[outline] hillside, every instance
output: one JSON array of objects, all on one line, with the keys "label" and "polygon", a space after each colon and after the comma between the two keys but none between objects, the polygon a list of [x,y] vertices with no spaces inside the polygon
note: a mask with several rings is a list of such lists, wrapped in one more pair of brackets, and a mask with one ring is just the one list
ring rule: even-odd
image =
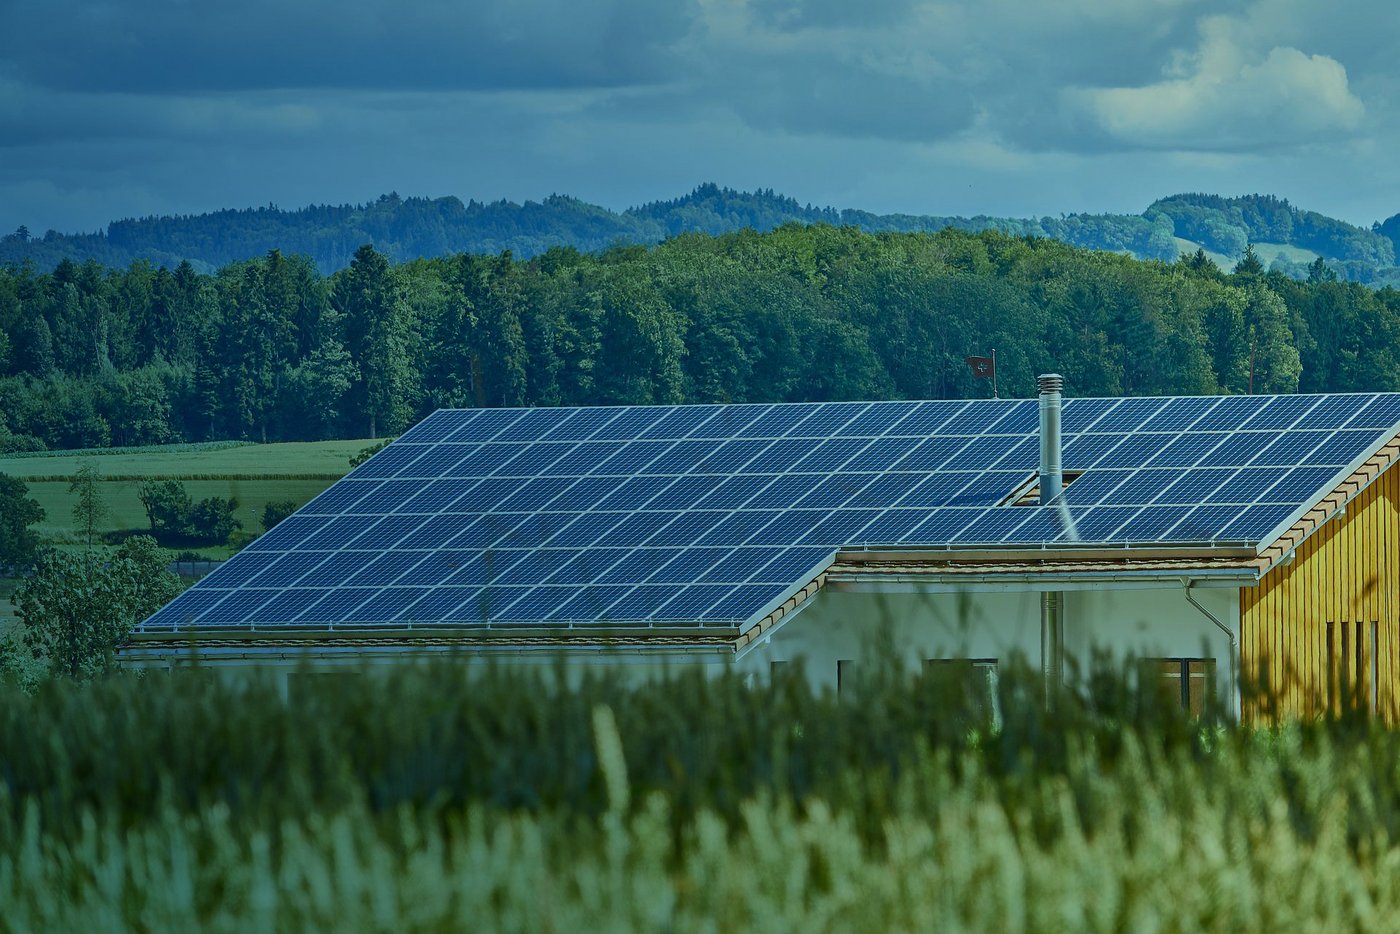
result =
[{"label": "hillside", "polygon": [[51,270],[65,257],[125,268],[138,259],[171,269],[185,259],[203,273],[274,250],[309,256],[324,275],[348,267],[357,247],[368,242],[397,262],[459,253],[498,254],[505,250],[526,259],[561,245],[590,253],[620,244],[652,244],[683,233],[721,234],[747,228],[766,232],[789,222],[856,226],[868,232],[922,232],[949,228],[1051,238],[1085,248],[1128,253],[1140,259],[1172,260],[1199,247],[1220,257],[1237,258],[1249,241],[1280,247],[1260,254],[1291,276],[1306,277],[1308,263],[1320,256],[1345,280],[1382,283],[1400,278],[1395,270],[1400,214],[1369,230],[1292,206],[1285,200],[1261,194],[1235,198],[1196,194],[1175,195],[1153,203],[1141,215],[1075,214],[1039,218],[975,217],[891,214],[805,205],[767,189],[747,193],[706,183],[683,197],[645,204],[620,213],[567,196],[552,195],[539,202],[464,202],[453,196],[432,199],[389,194],[361,205],[314,205],[291,211],[272,206],[185,216],[151,217],[114,221],[105,232],[81,234],[48,233],[35,239],[24,229],[0,238],[0,263],[32,261],[42,270]]}]

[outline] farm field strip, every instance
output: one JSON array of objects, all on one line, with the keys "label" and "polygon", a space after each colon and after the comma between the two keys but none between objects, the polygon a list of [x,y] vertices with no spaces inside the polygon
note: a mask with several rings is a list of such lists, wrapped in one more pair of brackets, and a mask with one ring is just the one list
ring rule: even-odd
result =
[{"label": "farm field strip", "polygon": [[98,456],[65,454],[46,457],[18,457],[0,458],[0,472],[20,479],[71,476],[82,463],[93,463],[103,476],[156,478],[161,479],[275,476],[341,476],[348,472],[348,459],[375,442],[367,440],[335,441],[244,445],[213,450],[163,452],[146,449],[128,454],[106,453]]},{"label": "farm field strip", "polygon": [[[269,502],[290,501],[299,508],[349,470],[349,458],[375,442],[367,440],[338,441],[238,446],[212,450],[155,451],[148,449],[130,453],[105,453],[99,456],[63,454],[47,457],[0,458],[0,472],[25,480],[31,497],[45,510],[46,518],[34,528],[43,535],[61,544],[77,541],[78,530],[72,516],[73,499],[68,479],[82,463],[93,463],[101,473],[100,491],[108,512],[101,531],[106,533],[148,529],[148,519],[138,494],[143,479],[180,480],[193,501],[216,496],[238,500],[236,514],[245,535],[260,532],[263,509]],[[230,545],[191,549],[209,558],[224,558],[237,549]],[[8,606],[0,589],[0,626]]]}]

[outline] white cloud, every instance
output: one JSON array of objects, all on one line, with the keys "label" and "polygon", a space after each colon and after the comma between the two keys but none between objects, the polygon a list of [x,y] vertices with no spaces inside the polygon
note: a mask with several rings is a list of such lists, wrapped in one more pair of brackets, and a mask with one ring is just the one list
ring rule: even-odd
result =
[{"label": "white cloud", "polygon": [[1067,90],[1067,100],[1111,139],[1127,147],[1196,151],[1260,151],[1351,136],[1362,124],[1366,107],[1350,89],[1345,66],[1330,56],[1307,53],[1291,46],[1274,46],[1262,55],[1239,43],[1229,20],[1215,18],[1202,22],[1202,40],[1196,52],[1175,54],[1162,81],[1143,86]]}]

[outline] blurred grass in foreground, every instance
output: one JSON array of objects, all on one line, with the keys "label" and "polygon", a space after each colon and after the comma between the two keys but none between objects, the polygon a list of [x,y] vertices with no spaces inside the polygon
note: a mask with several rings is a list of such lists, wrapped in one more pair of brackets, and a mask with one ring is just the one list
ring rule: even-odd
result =
[{"label": "blurred grass in foreground", "polygon": [[951,680],[869,673],[848,695],[814,694],[795,670],[764,684],[686,674],[638,687],[599,677],[568,687],[561,672],[487,671],[469,680],[452,663],[372,677],[303,677],[285,703],[269,683],[229,686],[204,673],[114,679],[85,687],[53,682],[32,696],[0,692],[0,927],[25,930],[137,927],[145,929],[391,928],[460,927],[513,930],[923,929],[1039,930],[1384,928],[1400,914],[1400,734],[1353,716],[1265,730],[1197,723],[1103,664],[1086,673],[1087,693],[1061,696],[1047,714],[1035,673],[1013,664],[1000,676],[1000,727],[989,726],[973,693]]}]

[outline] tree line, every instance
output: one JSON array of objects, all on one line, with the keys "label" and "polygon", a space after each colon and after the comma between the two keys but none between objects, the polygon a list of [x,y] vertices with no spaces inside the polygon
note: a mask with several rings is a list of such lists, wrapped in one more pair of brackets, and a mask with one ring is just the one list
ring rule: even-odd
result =
[{"label": "tree line", "polygon": [[[561,194],[523,203],[384,195],[367,203],[283,209],[273,205],[188,216],[155,216],[114,221],[103,231],[82,234],[32,233],[25,227],[0,237],[0,263],[30,261],[49,272],[64,258],[125,268],[140,258],[172,270],[184,259],[203,273],[277,248],[286,254],[307,255],[323,275],[347,268],[360,244],[372,243],[394,262],[464,253],[497,254],[506,251],[527,260],[562,245],[593,253],[621,244],[654,244],[685,233],[723,234],[750,228],[764,233],[789,223],[855,226],[869,233],[996,230],[1014,236],[1048,237],[1084,248],[1128,252],[1141,259],[1175,260],[1187,240],[1223,256],[1238,257],[1248,242],[1293,245],[1322,255],[1343,278],[1379,285],[1400,282],[1395,253],[1400,242],[1400,214],[1368,229],[1291,206],[1288,201],[1264,194],[1230,198],[1201,194],[1181,194],[1158,200],[1140,214],[1075,214],[1037,217],[957,216],[885,214],[804,204],[771,190],[739,191],[709,183],[677,198],[652,202],[618,212]],[[1296,278],[1306,278],[1306,265],[1279,259],[1279,268]]]},{"label": "tree line", "polygon": [[139,261],[122,270],[64,260],[49,274],[24,264],[0,267],[0,450],[63,449],[223,439],[303,440],[394,435],[437,407],[973,397],[987,393],[962,360],[996,347],[1004,394],[1029,396],[1035,372],[1061,371],[1074,395],[1400,390],[1400,292],[1343,282],[1319,261],[1304,282],[1265,270],[1249,249],[1233,271],[1218,270],[1202,252],[1170,263],[1079,249],[1048,239],[991,232],[869,233],[850,227],[793,224],[766,233],[682,234],[653,247],[618,247],[590,254],[559,246],[530,259],[469,253],[396,265],[370,245],[357,249],[349,267],[326,278],[309,259],[276,251],[202,275],[186,263],[170,271]]}]

